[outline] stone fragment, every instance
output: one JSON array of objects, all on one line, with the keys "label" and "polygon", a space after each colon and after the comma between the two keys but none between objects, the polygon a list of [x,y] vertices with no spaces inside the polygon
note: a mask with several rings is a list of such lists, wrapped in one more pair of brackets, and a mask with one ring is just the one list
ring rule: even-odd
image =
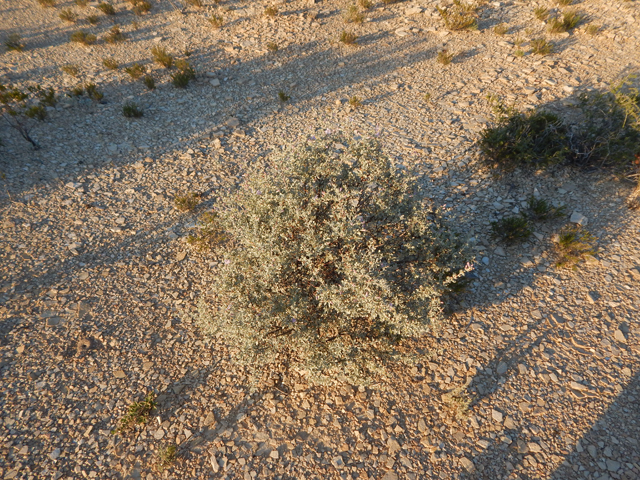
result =
[{"label": "stone fragment", "polygon": [[588,222],[588,221],[587,217],[582,214],[578,212],[574,211],[571,215],[570,220],[571,223],[573,223],[577,224],[581,226],[586,226]]},{"label": "stone fragment", "polygon": [[606,463],[607,469],[611,472],[615,473],[621,468],[621,464],[618,462],[607,458]]},{"label": "stone fragment", "polygon": [[617,341],[622,343],[626,343],[626,338],[622,331],[618,329],[614,331],[614,337]]},{"label": "stone fragment", "polygon": [[503,414],[500,412],[494,409],[492,409],[491,413],[492,417],[495,422],[500,423],[503,421]]},{"label": "stone fragment", "polygon": [[418,422],[417,427],[419,432],[422,433],[425,431],[426,431],[427,427],[425,422],[424,419],[421,418]]},{"label": "stone fragment", "polygon": [[241,124],[240,123],[239,119],[232,117],[228,119],[226,123],[227,126],[233,128],[237,127]]},{"label": "stone fragment", "polygon": [[398,476],[394,471],[390,470],[385,473],[385,474],[382,478],[382,480],[398,480]]},{"label": "stone fragment", "polygon": [[337,456],[333,457],[331,461],[332,465],[337,469],[342,469],[345,465],[342,456]]},{"label": "stone fragment", "polygon": [[475,466],[471,460],[465,457],[461,457],[459,462],[462,467],[468,472],[471,473],[475,471]]},{"label": "stone fragment", "polygon": [[180,262],[184,260],[186,256],[186,251],[181,251],[183,252],[179,252],[176,257],[176,261]]},{"label": "stone fragment", "polygon": [[629,270],[629,274],[636,280],[639,280],[640,282],[640,268],[638,267],[634,267]]},{"label": "stone fragment", "polygon": [[123,378],[127,377],[126,376],[125,372],[121,369],[117,369],[119,370],[115,370],[113,374],[115,378],[119,378],[119,379]]},{"label": "stone fragment", "polygon": [[164,437],[165,433],[165,431],[161,428],[160,428],[154,432],[153,436],[156,440],[160,440]]},{"label": "stone fragment", "polygon": [[55,448],[49,455],[49,457],[54,461],[58,459],[61,453],[61,452],[60,448]]}]

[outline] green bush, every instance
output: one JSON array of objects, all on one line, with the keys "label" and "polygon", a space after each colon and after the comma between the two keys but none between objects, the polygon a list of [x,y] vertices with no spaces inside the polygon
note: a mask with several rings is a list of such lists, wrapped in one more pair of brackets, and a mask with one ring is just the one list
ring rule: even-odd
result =
[{"label": "green bush", "polygon": [[433,324],[442,318],[443,298],[470,267],[471,256],[465,240],[449,228],[438,208],[425,198],[415,178],[395,168],[374,140],[352,141],[340,136],[329,136],[286,151],[264,164],[252,166],[241,186],[221,196],[214,215],[209,215],[205,227],[220,243],[214,247],[221,262],[211,290],[210,301],[200,306],[200,318],[206,333],[222,337],[235,351],[235,359],[257,378],[264,367],[290,367],[305,373],[312,382],[323,383],[336,379],[365,383],[375,374],[384,375],[389,362],[416,358],[407,340],[430,332]]},{"label": "green bush", "polygon": [[123,115],[127,118],[139,118],[143,116],[143,111],[139,108],[137,104],[133,102],[126,102],[122,109]]},{"label": "green bush", "polygon": [[54,106],[57,102],[53,88],[44,89],[39,86],[29,87],[25,90],[21,90],[16,87],[8,86],[0,84],[0,116],[2,116],[11,128],[15,129],[25,140],[32,144],[34,149],[40,149],[38,144],[31,135],[31,131],[39,122],[43,122],[47,117],[47,106]]}]

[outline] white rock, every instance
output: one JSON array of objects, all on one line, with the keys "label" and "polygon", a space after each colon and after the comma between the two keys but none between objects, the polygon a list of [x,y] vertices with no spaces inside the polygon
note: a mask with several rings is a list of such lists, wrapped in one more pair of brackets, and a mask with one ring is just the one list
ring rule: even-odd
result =
[{"label": "white rock", "polygon": [[493,408],[491,414],[494,421],[498,423],[501,423],[503,419],[503,414],[500,412],[494,409]]},{"label": "white rock", "polygon": [[574,211],[571,215],[570,220],[570,222],[583,226],[587,225],[588,221],[587,217],[578,212]]},{"label": "white rock", "polygon": [[215,78],[214,78],[209,81],[209,82],[211,86],[216,87],[220,86],[220,82],[219,79]]}]

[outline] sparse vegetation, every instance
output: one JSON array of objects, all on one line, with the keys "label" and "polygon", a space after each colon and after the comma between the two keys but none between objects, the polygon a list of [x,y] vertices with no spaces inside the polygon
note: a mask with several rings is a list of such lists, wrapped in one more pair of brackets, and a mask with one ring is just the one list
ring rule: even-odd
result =
[{"label": "sparse vegetation", "polygon": [[356,96],[353,96],[349,98],[349,105],[355,108],[358,108],[362,106],[362,103],[360,99]]},{"label": "sparse vegetation", "polygon": [[352,32],[342,31],[340,36],[339,39],[340,42],[346,45],[350,45],[351,46],[356,45],[358,37],[354,34]]},{"label": "sparse vegetation", "polygon": [[224,23],[224,19],[222,15],[216,14],[210,16],[208,20],[211,25],[215,28],[218,29],[222,27]]},{"label": "sparse vegetation", "polygon": [[546,21],[549,15],[549,9],[548,9],[544,7],[538,7],[534,9],[534,13],[536,18],[541,21]]},{"label": "sparse vegetation", "polygon": [[364,20],[364,15],[361,13],[356,5],[351,5],[347,10],[344,15],[344,19],[346,23],[362,23]]},{"label": "sparse vegetation", "polygon": [[595,244],[596,238],[583,228],[579,226],[570,225],[563,228],[557,236],[556,250],[559,258],[556,263],[557,268],[576,268],[578,264],[585,260],[587,256],[592,256],[596,253]]},{"label": "sparse vegetation", "polygon": [[92,25],[96,25],[99,23],[100,17],[97,15],[88,15],[86,18],[87,22]]},{"label": "sparse vegetation", "polygon": [[97,40],[96,36],[92,34],[88,34],[82,30],[78,30],[71,34],[70,39],[72,42],[79,43],[88,46],[94,44]]},{"label": "sparse vegetation", "polygon": [[154,46],[151,50],[151,53],[157,63],[167,68],[172,68],[174,59],[167,51],[166,48],[158,46]]},{"label": "sparse vegetation", "polygon": [[510,244],[528,239],[532,233],[527,218],[521,215],[506,217],[491,223],[493,235]]},{"label": "sparse vegetation", "polygon": [[145,75],[144,79],[143,77],[143,82],[147,88],[147,89],[152,90],[153,90],[157,87],[155,87],[155,82],[154,78],[150,75]]},{"label": "sparse vegetation", "polygon": [[563,6],[568,6],[572,4],[573,2],[573,0],[555,0],[558,5]]},{"label": "sparse vegetation", "polygon": [[370,0],[358,0],[358,5],[365,10],[369,10],[370,9],[373,7],[373,2]]},{"label": "sparse vegetation", "polygon": [[423,100],[428,103],[431,102],[432,98],[432,97],[431,93],[425,93],[423,96]]},{"label": "sparse vegetation", "polygon": [[452,417],[458,420],[462,420],[468,417],[468,413],[472,402],[472,398],[467,391],[467,385],[462,385],[464,386],[457,387],[442,395],[442,401]]},{"label": "sparse vegetation", "polygon": [[61,10],[59,14],[59,18],[64,21],[66,21],[70,23],[75,23],[77,20],[78,16],[74,11],[69,8],[68,8]]},{"label": "sparse vegetation", "polygon": [[548,25],[548,29],[550,33],[563,33],[571,30],[575,28],[579,23],[583,17],[575,11],[564,12],[561,19],[560,17],[555,17],[550,20]]},{"label": "sparse vegetation", "polygon": [[173,85],[177,88],[186,88],[191,80],[195,79],[195,72],[188,62],[185,60],[177,60],[176,65],[178,71],[173,74],[171,78]]},{"label": "sparse vegetation", "polygon": [[88,0],[75,0],[74,4],[75,3],[78,6],[82,8],[85,8],[88,4]]},{"label": "sparse vegetation", "polygon": [[496,26],[495,26],[493,30],[496,35],[502,36],[508,33],[509,29],[508,25],[502,23]]},{"label": "sparse vegetation", "polygon": [[112,44],[122,42],[126,39],[124,35],[121,31],[119,25],[114,25],[107,34],[106,34],[104,38],[107,43]]},{"label": "sparse vegetation", "polygon": [[544,221],[558,218],[565,215],[566,206],[555,207],[544,199],[531,196],[528,200],[528,214],[531,219],[537,221]]},{"label": "sparse vegetation", "polygon": [[162,472],[171,466],[175,461],[177,457],[177,447],[175,444],[171,444],[161,449],[158,452],[158,470]]},{"label": "sparse vegetation", "polygon": [[118,62],[112,57],[107,57],[102,60],[102,62],[103,66],[108,69],[111,70],[116,70],[120,67],[119,66]]},{"label": "sparse vegetation", "polygon": [[95,83],[90,83],[86,84],[84,88],[85,88],[86,95],[93,100],[97,102],[99,102],[104,98],[104,94],[100,91]]},{"label": "sparse vegetation", "polygon": [[139,108],[137,104],[133,102],[126,102],[122,109],[123,115],[127,118],[139,118],[143,116],[143,111]]},{"label": "sparse vegetation", "polygon": [[518,57],[522,57],[526,54],[525,53],[524,51],[520,49],[516,49],[514,52],[514,55]]},{"label": "sparse vegetation", "polygon": [[285,93],[284,91],[280,90],[278,93],[278,99],[283,103],[288,102],[286,101],[290,100],[290,96]]},{"label": "sparse vegetation", "polygon": [[20,52],[24,50],[25,46],[20,35],[16,33],[13,33],[8,35],[4,43],[8,51],[18,51]]},{"label": "sparse vegetation", "polygon": [[115,8],[109,3],[105,2],[102,2],[96,7],[106,15],[115,15],[116,13]]},{"label": "sparse vegetation", "polygon": [[133,2],[133,12],[137,15],[143,15],[147,13],[151,10],[152,6],[152,5],[149,1],[143,0],[138,0]]},{"label": "sparse vegetation", "polygon": [[601,30],[601,29],[600,25],[590,24],[585,27],[585,32],[590,35],[593,36],[597,35]]},{"label": "sparse vegetation", "polygon": [[554,45],[543,38],[537,38],[530,41],[530,46],[532,53],[540,55],[546,55],[552,53],[554,50]]},{"label": "sparse vegetation", "polygon": [[468,4],[464,3],[460,0],[453,0],[453,5],[445,7],[437,7],[437,9],[445,23],[446,28],[452,31],[471,30],[477,29],[477,13],[478,7],[474,4]]},{"label": "sparse vegetation", "polygon": [[130,75],[132,79],[136,80],[146,73],[146,68],[142,65],[138,63],[135,63],[129,67],[125,67],[125,72]]},{"label": "sparse vegetation", "polygon": [[454,57],[453,53],[449,52],[445,49],[439,51],[436,59],[438,63],[439,63],[443,65],[449,65],[452,61]]},{"label": "sparse vegetation", "polygon": [[277,43],[273,42],[269,42],[268,44],[267,42],[267,48],[269,51],[274,53],[278,51],[279,49],[279,47]]},{"label": "sparse vegetation", "polygon": [[174,205],[179,211],[186,212],[194,210],[197,207],[201,200],[202,195],[197,192],[190,192],[185,195],[179,196],[174,197]]},{"label": "sparse vegetation", "polygon": [[220,224],[217,220],[218,217],[216,212],[208,212],[199,217],[197,224],[198,228],[196,235],[189,235],[187,238],[187,243],[193,246],[200,251],[205,251],[220,245],[227,241],[228,237],[221,228]]},{"label": "sparse vegetation", "polygon": [[133,403],[129,406],[125,415],[120,420],[117,427],[111,432],[114,434],[128,434],[138,426],[145,425],[147,424],[153,411],[157,406],[155,399],[155,395],[152,393],[148,393],[142,401]]},{"label": "sparse vegetation", "polygon": [[204,4],[202,0],[184,0],[184,1],[186,5],[198,8],[202,8],[204,5]]},{"label": "sparse vegetation", "polygon": [[210,303],[200,307],[200,320],[207,333],[221,337],[234,351],[234,360],[247,367],[257,380],[264,369],[295,367],[314,382],[323,383],[338,378],[365,383],[385,374],[390,363],[415,358],[418,354],[403,340],[429,333],[432,324],[442,318],[441,298],[464,273],[472,258],[462,237],[451,231],[437,207],[427,200],[413,176],[396,169],[374,140],[355,141],[339,136],[328,136],[288,151],[264,164],[253,165],[239,188],[222,195],[216,202],[217,215],[211,220],[224,235],[222,244],[216,246],[216,255],[223,259],[215,276]]},{"label": "sparse vegetation", "polygon": [[55,0],[38,0],[38,3],[43,7],[55,7],[56,3],[55,4]]},{"label": "sparse vegetation", "polygon": [[44,89],[39,86],[35,86],[28,87],[24,90],[21,90],[16,87],[0,84],[0,114],[11,128],[17,131],[23,139],[31,143],[34,149],[40,149],[39,145],[31,135],[31,132],[39,122],[43,122],[47,117],[46,106],[54,106],[56,102],[55,92],[52,88]]},{"label": "sparse vegetation", "polygon": [[264,15],[268,17],[272,17],[272,18],[278,15],[279,12],[278,11],[277,7],[273,6],[268,6],[270,7],[266,7],[264,11]]}]

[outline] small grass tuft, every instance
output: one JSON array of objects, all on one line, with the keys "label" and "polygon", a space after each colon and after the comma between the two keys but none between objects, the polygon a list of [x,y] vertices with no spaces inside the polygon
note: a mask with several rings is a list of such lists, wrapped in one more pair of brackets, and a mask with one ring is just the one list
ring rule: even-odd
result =
[{"label": "small grass tuft", "polygon": [[87,22],[92,25],[96,25],[99,23],[100,19],[101,18],[97,15],[90,15],[86,17]]},{"label": "small grass tuft", "polygon": [[70,23],[74,23],[78,20],[78,15],[69,8],[68,8],[61,10],[59,14],[59,18],[64,21],[66,21]]},{"label": "small grass tuft", "polygon": [[55,7],[56,3],[55,0],[38,0],[38,3],[43,7]]},{"label": "small grass tuft", "polygon": [[532,53],[540,55],[546,55],[552,53],[554,50],[554,45],[543,38],[537,38],[530,41],[530,46]]},{"label": "small grass tuft", "polygon": [[119,66],[118,62],[112,57],[107,57],[102,60],[102,62],[103,66],[108,69],[111,70],[116,70],[120,67]]},{"label": "small grass tuft", "polygon": [[279,12],[278,11],[277,7],[273,6],[268,6],[270,7],[265,8],[264,13],[265,16],[270,17],[272,18],[277,16]]},{"label": "small grass tuft", "polygon": [[149,90],[153,90],[157,87],[155,87],[155,82],[154,78],[150,75],[145,75],[144,79],[143,77],[143,82],[145,85]]},{"label": "small grass tuft", "polygon": [[105,36],[104,39],[107,43],[112,44],[123,42],[126,39],[119,26],[115,24]]},{"label": "small grass tuft", "polygon": [[78,85],[71,88],[70,95],[73,97],[78,97],[83,95],[84,93],[84,86],[82,85]]},{"label": "small grass tuft", "polygon": [[186,60],[179,60],[175,62],[178,71],[172,75],[171,79],[173,85],[177,88],[186,88],[191,80],[195,79],[196,75],[194,70]]},{"label": "small grass tuft", "polygon": [[70,37],[70,41],[82,44],[87,46],[95,44],[96,40],[97,40],[96,36],[92,34],[88,34],[81,30],[79,30],[72,33]]},{"label": "small grass tuft", "polygon": [[138,105],[133,102],[126,102],[122,109],[123,115],[127,118],[139,118],[143,116],[143,112],[138,106]]},{"label": "small grass tuft", "polygon": [[504,24],[506,23],[502,23],[496,26],[495,26],[493,30],[496,35],[502,36],[508,33],[509,29],[508,25]]},{"label": "small grass tuft", "polygon": [[538,7],[534,9],[534,14],[537,19],[541,21],[546,21],[549,15],[549,9],[548,9],[544,7]]},{"label": "small grass tuft", "polygon": [[204,4],[202,0],[184,0],[186,5],[191,6],[198,8],[201,8],[205,5]]},{"label": "small grass tuft", "polygon": [[347,23],[362,23],[364,20],[364,15],[361,13],[356,5],[351,5],[347,10],[344,15],[344,21]]},{"label": "small grass tuft", "polygon": [[355,108],[358,108],[362,106],[362,103],[360,99],[356,96],[353,96],[349,98],[349,105]]},{"label": "small grass tuft", "polygon": [[157,406],[155,399],[155,394],[149,392],[141,402],[135,402],[129,406],[125,415],[120,420],[117,427],[112,432],[112,434],[126,434],[132,431],[137,425],[146,425],[148,422],[153,411]]},{"label": "small grass tuft", "polygon": [[452,61],[455,55],[454,54],[449,52],[445,49],[440,51],[439,50],[437,57],[437,62],[443,65],[449,65]]},{"label": "small grass tuft", "polygon": [[208,18],[209,23],[211,24],[213,28],[219,29],[223,26],[224,22],[224,19],[222,15],[215,14]]},{"label": "small grass tuft", "polygon": [[601,26],[593,24],[590,24],[585,27],[585,32],[590,35],[593,36],[597,35],[601,30]]},{"label": "small grass tuft", "polygon": [[522,57],[526,54],[525,53],[524,51],[520,49],[516,49],[514,52],[514,55],[518,57]]},{"label": "small grass tuft", "polygon": [[186,240],[188,244],[200,251],[208,250],[227,241],[227,235],[221,227],[217,219],[217,213],[213,212],[209,212],[200,216],[197,222],[198,229],[196,235],[189,235]]},{"label": "small grass tuft", "polygon": [[472,402],[472,398],[468,393],[466,389],[468,385],[462,385],[464,386],[457,387],[442,395],[441,400],[448,410],[451,416],[458,420],[462,420],[468,417],[470,407]]},{"label": "small grass tuft", "polygon": [[175,461],[177,457],[177,447],[175,444],[171,444],[161,449],[158,452],[158,471],[162,472],[171,466]]},{"label": "small grass tuft", "polygon": [[149,1],[143,0],[138,0],[140,1],[136,1],[133,5],[133,12],[137,15],[143,15],[147,13],[151,10],[152,6],[152,5]]},{"label": "small grass tuft", "polygon": [[174,59],[167,51],[164,47],[155,46],[151,49],[151,53],[157,63],[167,68],[172,68]]},{"label": "small grass tuft", "polygon": [[371,9],[373,6],[373,2],[370,0],[358,0],[358,4],[362,9],[367,10]]},{"label": "small grass tuft", "polygon": [[198,192],[190,192],[185,195],[181,196],[175,196],[174,201],[175,208],[182,212],[187,212],[192,211],[201,203],[202,194]]},{"label": "small grass tuft", "polygon": [[142,65],[138,63],[135,63],[129,67],[125,67],[125,72],[130,75],[132,79],[136,80],[140,78],[146,71],[146,68]]},{"label": "small grass tuft", "polygon": [[564,215],[566,210],[566,206],[554,207],[544,199],[531,196],[528,200],[527,204],[529,217],[533,220],[540,221],[555,219]]},{"label": "small grass tuft", "polygon": [[350,32],[344,31],[340,34],[339,40],[342,44],[353,46],[357,44],[357,39],[358,37],[354,34]]},{"label": "small grass tuft", "polygon": [[89,0],[75,0],[75,2],[74,2],[77,6],[82,8],[86,8],[89,2],[87,1]]},{"label": "small grass tuft", "polygon": [[95,83],[89,83],[85,85],[85,92],[88,97],[97,102],[99,102],[104,98],[104,94],[100,91]]},{"label": "small grass tuft", "polygon": [[563,6],[568,6],[572,4],[573,2],[573,0],[555,0],[558,5]]},{"label": "small grass tuft", "polygon": [[549,21],[548,28],[549,32],[554,34],[567,32],[575,28],[580,22],[584,18],[574,10],[563,13],[562,18],[558,17],[554,17]]},{"label": "small grass tuft", "polygon": [[532,232],[526,217],[519,215],[517,216],[505,217],[497,221],[491,223],[492,230],[494,235],[509,244],[528,239]]},{"label": "small grass tuft", "polygon": [[586,230],[578,226],[572,225],[563,228],[558,235],[557,239],[556,248],[559,258],[555,265],[559,268],[569,268],[576,269],[578,264],[585,260],[588,256],[593,256],[596,252],[595,244],[596,238]]},{"label": "small grass tuft", "polygon": [[426,103],[430,103],[432,99],[432,97],[431,93],[426,93],[423,95],[423,99]]},{"label": "small grass tuft", "polygon": [[285,93],[284,91],[280,90],[278,93],[278,99],[283,103],[284,103],[290,100],[290,96]]},{"label": "small grass tuft", "polygon": [[277,43],[275,42],[268,42],[266,46],[269,51],[274,53],[278,51],[279,49],[279,47]]},{"label": "small grass tuft", "polygon": [[474,4],[467,4],[463,3],[459,0],[454,0],[453,5],[446,7],[437,7],[437,9],[445,23],[446,28],[451,31],[474,30],[478,29],[477,18],[477,13],[478,7]]},{"label": "small grass tuft", "polygon": [[18,51],[20,52],[24,50],[25,46],[20,35],[16,33],[13,33],[8,35],[4,43],[8,51]]},{"label": "small grass tuft", "polygon": [[111,16],[116,14],[115,8],[110,3],[102,2],[96,7],[106,15],[110,15]]}]

